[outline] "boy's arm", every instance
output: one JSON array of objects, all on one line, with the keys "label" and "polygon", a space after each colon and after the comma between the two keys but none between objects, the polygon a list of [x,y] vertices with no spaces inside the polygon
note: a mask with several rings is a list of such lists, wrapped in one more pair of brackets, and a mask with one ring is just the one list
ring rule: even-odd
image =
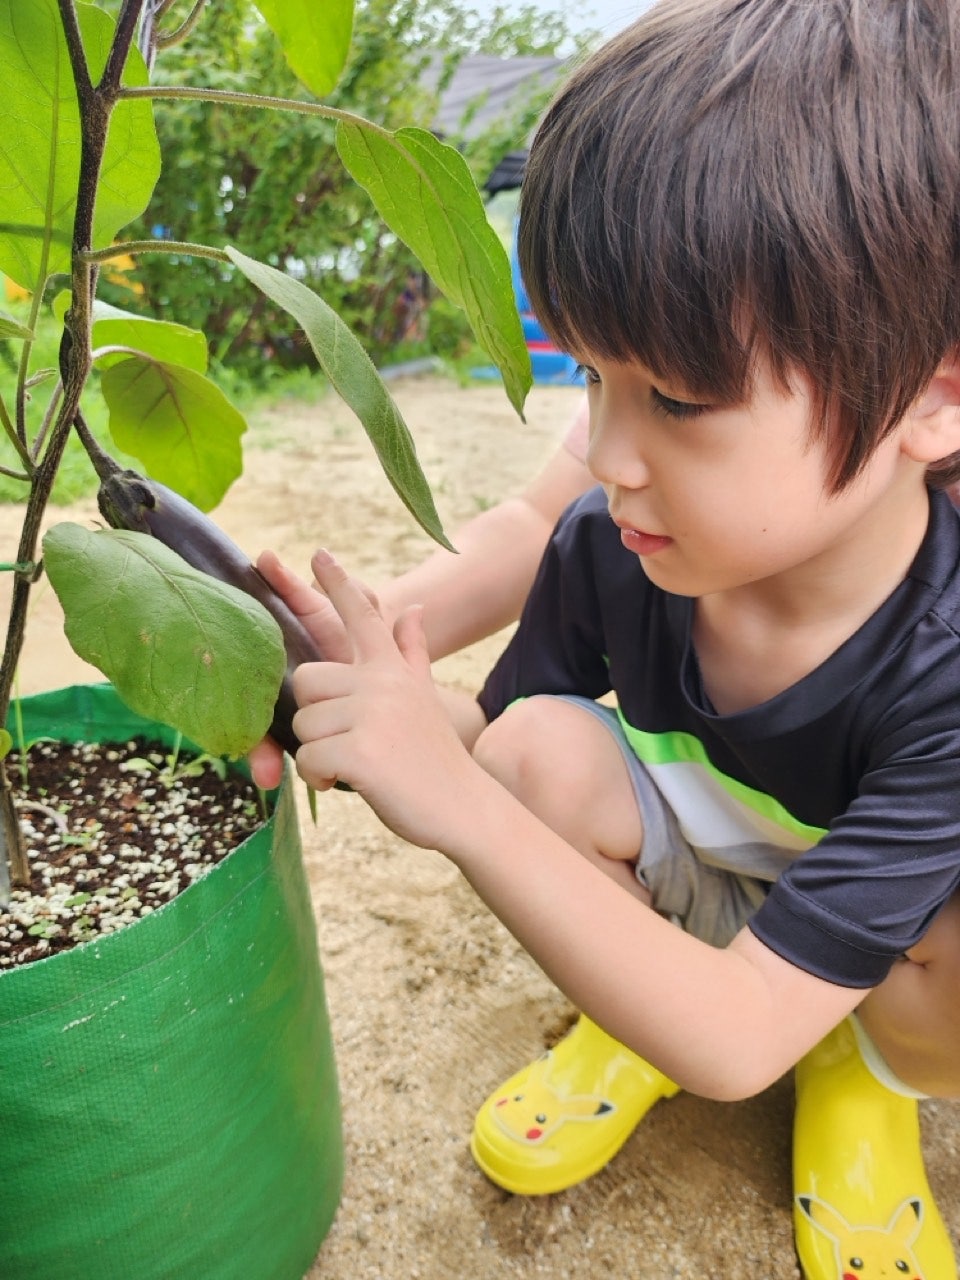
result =
[{"label": "boy's arm", "polygon": [[783,960],[745,929],[726,950],[716,949],[681,932],[606,877],[545,826],[477,765],[460,741],[433,686],[426,643],[413,611],[401,618],[394,637],[367,597],[327,555],[315,557],[314,572],[344,621],[356,655],[351,665],[311,664],[298,670],[295,686],[300,707],[294,726],[303,743],[296,767],[307,782],[322,788],[338,778],[350,783],[397,834],[415,844],[443,851],[567,996],[611,1032],[693,1092],[724,1099],[747,1096],[769,1085],[861,1001],[867,992],[828,984]]},{"label": "boy's arm", "polygon": [[487,725],[488,721],[476,697],[461,690],[443,686],[437,686],[436,691],[454,727],[461,742],[468,750],[472,750],[480,734]]},{"label": "boy's arm", "polygon": [[520,613],[551,532],[566,506],[595,483],[580,458],[564,443],[522,493],[496,505],[462,526],[454,536],[457,554],[439,548],[422,563],[376,590],[383,615],[392,623],[410,603],[424,604],[423,624],[431,657],[435,660],[456,651],[514,622]]},{"label": "boy's arm", "polygon": [[752,1096],[775,1081],[861,1001],[868,992],[832,985],[781,959],[745,928],[726,949],[715,948],[687,934],[627,893],[542,824],[508,794],[492,797],[476,811],[483,819],[448,836],[444,849],[481,897],[570,1000],[614,1036],[652,1062],[686,1090],[722,1101]]}]

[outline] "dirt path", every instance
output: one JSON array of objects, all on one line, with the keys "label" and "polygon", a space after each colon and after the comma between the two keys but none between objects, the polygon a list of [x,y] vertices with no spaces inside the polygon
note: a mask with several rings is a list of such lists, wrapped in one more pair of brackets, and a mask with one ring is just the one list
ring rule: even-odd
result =
[{"label": "dirt path", "polygon": [[[792,1089],[789,1078],[747,1103],[721,1106],[683,1095],[655,1108],[607,1171],[567,1193],[536,1200],[508,1196],[489,1184],[472,1164],[465,1144],[475,1109],[486,1093],[565,1030],[570,1007],[440,856],[412,849],[385,831],[357,797],[338,792],[321,798],[316,829],[303,809],[303,825],[344,1103],[348,1170],[341,1212],[307,1280],[491,1280],[514,1276],[593,1280],[604,1275],[651,1280],[797,1280],[791,1241],[789,1160]],[[303,568],[313,547],[325,543],[371,584],[416,562],[429,547],[380,475],[369,447],[348,411],[332,397],[310,407],[282,405],[257,419],[245,472],[218,513],[219,522],[252,554],[269,545]],[[518,486],[550,452],[577,399],[574,389],[536,389],[529,400],[527,426],[516,421],[500,389],[481,384],[466,389],[429,377],[395,385],[448,530]],[[47,588],[36,601],[20,683],[25,692],[92,676],[63,642],[56,602]],[[956,1177],[960,1105],[926,1102],[922,1115],[931,1181],[956,1239],[960,1234],[960,1180]],[[476,688],[502,644],[502,635],[440,664],[440,677],[468,688]],[[12,549],[13,512],[0,507],[1,544]],[[92,521],[94,504],[55,516]]]}]

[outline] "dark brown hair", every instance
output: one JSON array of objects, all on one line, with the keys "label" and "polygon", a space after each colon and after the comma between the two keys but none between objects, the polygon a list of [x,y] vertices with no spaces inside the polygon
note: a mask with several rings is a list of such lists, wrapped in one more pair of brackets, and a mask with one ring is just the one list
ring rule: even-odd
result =
[{"label": "dark brown hair", "polygon": [[[816,431],[829,440],[835,489],[848,484],[960,342],[960,0],[665,0],[575,70],[549,108],[531,148],[521,194],[519,253],[524,282],[537,316],[557,346],[622,361],[634,359],[713,403],[738,403],[748,395],[756,356],[766,357],[783,385],[797,369],[813,382]],[[960,454],[932,467],[930,480],[943,484],[960,476]]]}]

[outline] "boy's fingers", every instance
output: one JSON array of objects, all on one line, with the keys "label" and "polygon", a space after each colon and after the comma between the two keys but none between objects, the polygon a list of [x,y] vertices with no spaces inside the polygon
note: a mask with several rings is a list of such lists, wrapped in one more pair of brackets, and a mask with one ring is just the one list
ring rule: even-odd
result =
[{"label": "boy's fingers", "polygon": [[295,765],[298,773],[307,784],[316,791],[326,791],[336,786],[338,782],[337,776],[327,776],[325,772],[327,765],[325,743],[309,743],[300,748],[295,759]]},{"label": "boy's fingers", "polygon": [[292,673],[293,692],[299,709],[294,715],[293,728],[301,742],[312,735],[311,722],[304,723],[299,717],[311,706],[349,697],[357,689],[356,664],[322,660],[315,662],[306,662],[299,665]]},{"label": "boy's fingers", "polygon": [[248,762],[253,780],[257,786],[265,790],[270,790],[279,785],[283,771],[283,753],[280,747],[268,736],[250,750],[248,757]]},{"label": "boy's fingers", "polygon": [[256,566],[260,573],[307,629],[324,657],[332,661],[349,662],[352,656],[352,647],[334,607],[323,592],[308,583],[284,565],[272,551],[264,551],[258,558]]},{"label": "boy's fingers", "polygon": [[[293,673],[292,678],[294,694],[299,707],[302,709],[315,702],[343,696],[349,689],[349,673],[338,669],[349,665],[326,662],[307,662],[298,666]],[[296,723],[298,712],[294,718],[294,731],[297,732]],[[298,733],[302,740],[303,735]]]},{"label": "boy's fingers", "polygon": [[[375,609],[379,612],[380,608],[379,599],[374,589],[356,579],[353,579],[357,584]],[[319,582],[314,577],[310,584],[311,589],[315,592],[325,597],[325,593]]]},{"label": "boy's fingers", "polygon": [[430,657],[425,633],[422,625],[423,605],[412,605],[404,609],[395,622],[393,632],[396,643],[408,664],[418,674],[425,675],[432,679]]},{"label": "boy's fingers", "polygon": [[268,549],[261,552],[257,558],[256,565],[258,571],[278,593],[282,593],[288,585],[288,579],[293,576],[274,551]]},{"label": "boy's fingers", "polygon": [[272,588],[298,616],[311,613],[319,607],[323,597],[301,578],[280,561],[274,552],[268,550],[261,553],[256,562],[256,568]]},{"label": "boy's fingers", "polygon": [[361,659],[373,658],[394,648],[391,632],[376,607],[362,586],[349,576],[329,552],[320,549],[313,557],[311,564],[319,586],[332,603],[347,629]]}]

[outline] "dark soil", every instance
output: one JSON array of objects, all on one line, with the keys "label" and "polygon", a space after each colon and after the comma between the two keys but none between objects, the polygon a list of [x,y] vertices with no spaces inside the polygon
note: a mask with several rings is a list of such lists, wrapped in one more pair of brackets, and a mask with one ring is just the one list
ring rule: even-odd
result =
[{"label": "dark soil", "polygon": [[31,875],[30,886],[14,887],[8,908],[0,907],[0,969],[36,960],[121,928],[164,905],[217,864],[261,823],[263,811],[257,789],[242,775],[227,772],[222,762],[204,757],[175,756],[162,746],[134,740],[119,746],[38,742],[27,751],[23,774],[19,754],[12,751],[5,761],[26,839]]}]

